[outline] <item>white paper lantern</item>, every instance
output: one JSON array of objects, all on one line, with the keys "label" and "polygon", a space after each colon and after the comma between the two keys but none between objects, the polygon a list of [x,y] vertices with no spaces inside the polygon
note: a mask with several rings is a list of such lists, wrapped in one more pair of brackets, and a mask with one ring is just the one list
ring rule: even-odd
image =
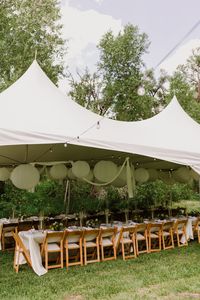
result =
[{"label": "white paper lantern", "polygon": [[10,177],[10,172],[8,168],[3,167],[1,168],[0,169],[0,181],[5,181],[9,179]]},{"label": "white paper lantern", "polygon": [[94,174],[95,178],[102,182],[108,182],[112,180],[116,175],[118,170],[117,165],[111,161],[99,161],[94,167]]},{"label": "white paper lantern", "polygon": [[173,178],[177,181],[181,183],[188,183],[190,181],[191,177],[191,173],[189,169],[185,167],[180,167],[180,168],[173,172]]},{"label": "white paper lantern", "polygon": [[82,178],[88,176],[90,171],[90,167],[88,163],[85,161],[76,161],[72,166],[72,173],[78,178]]},{"label": "white paper lantern", "polygon": [[158,179],[158,171],[155,169],[148,169],[149,177],[149,181],[156,181],[154,180]]},{"label": "white paper lantern", "polygon": [[[112,182],[112,185],[116,187],[123,187],[127,184],[126,173],[126,167],[125,165],[121,172],[119,176]],[[121,168],[121,166],[120,166],[116,169],[118,169],[117,172],[119,172]]]},{"label": "white paper lantern", "polygon": [[29,164],[22,164],[13,169],[13,170],[10,177],[13,184],[14,185],[18,188],[21,189],[29,190],[36,186],[39,183],[40,177],[39,171],[33,166]]},{"label": "white paper lantern", "polygon": [[194,178],[195,181],[199,181],[200,177],[200,175],[196,172],[194,170],[190,170],[190,174],[193,180]]},{"label": "white paper lantern", "polygon": [[135,180],[139,183],[143,183],[147,182],[149,178],[149,174],[147,170],[143,168],[139,168],[135,170]]},{"label": "white paper lantern", "polygon": [[63,164],[56,164],[58,165],[53,165],[50,169],[49,173],[50,173],[51,178],[58,180],[60,180],[66,178],[67,174],[67,170],[68,171],[66,166]]}]

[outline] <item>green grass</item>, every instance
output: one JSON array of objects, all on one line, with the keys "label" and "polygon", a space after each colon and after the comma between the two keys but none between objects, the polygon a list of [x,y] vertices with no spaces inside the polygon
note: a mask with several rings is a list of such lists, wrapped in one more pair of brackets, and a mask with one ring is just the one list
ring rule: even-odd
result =
[{"label": "green grass", "polygon": [[98,299],[105,300],[158,299],[200,299],[200,245],[196,242],[191,242],[188,247],[177,248],[156,253],[140,255],[137,259],[133,259],[125,262],[119,258],[115,261],[97,263],[82,267],[71,267],[68,272],[64,269],[57,269],[51,270],[42,277],[38,277],[31,269],[24,265],[20,269],[17,275],[12,268],[13,257],[12,253],[0,253],[0,299],[3,300],[11,299],[16,300],[48,299],[65,300],[89,300]]}]

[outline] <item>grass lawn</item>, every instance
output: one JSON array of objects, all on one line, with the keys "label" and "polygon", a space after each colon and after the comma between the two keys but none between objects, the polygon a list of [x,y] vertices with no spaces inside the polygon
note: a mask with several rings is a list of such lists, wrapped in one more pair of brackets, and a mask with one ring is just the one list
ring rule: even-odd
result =
[{"label": "grass lawn", "polygon": [[137,259],[133,259],[125,262],[119,258],[115,261],[92,264],[82,267],[71,267],[68,272],[64,269],[58,269],[50,270],[46,275],[39,277],[29,268],[25,265],[21,267],[17,275],[12,268],[13,257],[13,253],[0,253],[0,299],[5,300],[9,299],[18,300],[34,299],[77,300],[109,299],[114,300],[151,299],[200,299],[200,245],[196,242],[190,242],[188,247],[177,248],[156,253],[140,255]]}]

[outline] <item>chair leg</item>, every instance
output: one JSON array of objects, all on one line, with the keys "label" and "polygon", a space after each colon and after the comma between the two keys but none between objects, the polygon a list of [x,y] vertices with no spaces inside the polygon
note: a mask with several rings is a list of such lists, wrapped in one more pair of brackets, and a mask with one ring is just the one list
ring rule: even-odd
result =
[{"label": "chair leg", "polygon": [[45,267],[48,272],[48,252],[46,248],[45,250]]},{"label": "chair leg", "polygon": [[117,258],[116,249],[115,245],[113,245],[113,249],[114,257],[115,261]]},{"label": "chair leg", "polygon": [[61,268],[63,268],[63,251],[61,247]]},{"label": "chair leg", "polygon": [[100,262],[100,253],[99,244],[97,244],[97,261]]},{"label": "chair leg", "polygon": [[67,246],[66,247],[66,268],[68,271],[69,258],[69,256]]},{"label": "chair leg", "polygon": [[133,247],[134,255],[135,259],[137,255],[136,248],[136,244],[135,237],[133,237]]},{"label": "chair leg", "polygon": [[123,241],[121,245],[122,247],[122,255],[124,261],[125,259],[125,252],[124,245]]},{"label": "chair leg", "polygon": [[104,261],[104,248],[102,244],[101,245],[101,251],[102,261]]},{"label": "chair leg", "polygon": [[5,241],[4,234],[2,234],[2,251],[5,251]]},{"label": "chair leg", "polygon": [[200,243],[200,233],[198,229],[197,231],[198,239],[198,243]]},{"label": "chair leg", "polygon": [[83,265],[83,254],[82,247],[82,243],[81,241],[79,245],[80,247],[80,261],[82,267]]},{"label": "chair leg", "polygon": [[87,265],[87,249],[85,243],[84,244],[84,264]]}]

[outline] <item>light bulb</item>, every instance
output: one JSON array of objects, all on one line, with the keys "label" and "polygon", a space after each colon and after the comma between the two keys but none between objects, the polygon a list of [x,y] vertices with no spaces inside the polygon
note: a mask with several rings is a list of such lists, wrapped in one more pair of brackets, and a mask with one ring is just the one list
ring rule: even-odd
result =
[{"label": "light bulb", "polygon": [[64,147],[66,148],[68,146],[67,141],[65,144],[64,142]]},{"label": "light bulb", "polygon": [[96,129],[100,129],[100,122],[98,121],[97,120]]},{"label": "light bulb", "polygon": [[144,96],[145,94],[145,88],[142,86],[140,86],[137,91],[137,94],[140,96]]}]

